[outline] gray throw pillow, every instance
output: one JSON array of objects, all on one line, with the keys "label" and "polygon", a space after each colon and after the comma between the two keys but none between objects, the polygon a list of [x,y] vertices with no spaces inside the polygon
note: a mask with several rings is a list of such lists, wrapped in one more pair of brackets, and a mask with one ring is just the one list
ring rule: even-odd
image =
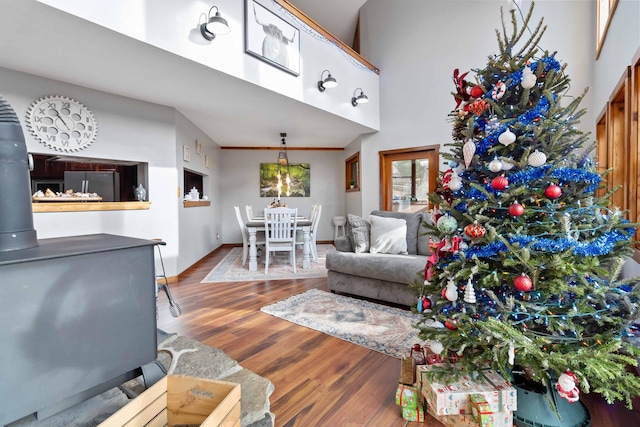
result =
[{"label": "gray throw pillow", "polygon": [[369,252],[370,238],[370,225],[368,221],[363,218],[352,214],[347,214],[348,230],[348,235],[355,253]]}]

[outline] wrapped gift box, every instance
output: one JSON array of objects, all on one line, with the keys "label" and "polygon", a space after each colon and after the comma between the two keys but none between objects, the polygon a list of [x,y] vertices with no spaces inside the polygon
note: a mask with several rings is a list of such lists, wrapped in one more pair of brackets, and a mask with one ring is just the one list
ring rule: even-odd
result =
[{"label": "wrapped gift box", "polygon": [[404,408],[409,408],[414,409],[418,406],[419,398],[419,392],[416,387],[400,384],[397,389],[395,398],[396,404]]},{"label": "wrapped gift box", "polygon": [[[470,414],[454,415],[437,415],[433,412],[431,407],[428,407],[428,413],[437,420],[447,427],[479,427],[480,424]],[[485,426],[498,427],[513,427],[513,412],[509,411],[510,412],[494,413],[495,419],[492,424],[485,424]]]},{"label": "wrapped gift box", "polygon": [[472,393],[469,397],[471,402],[472,408],[472,414],[474,419],[480,427],[495,427],[495,423],[496,417],[499,417],[501,413],[494,413],[491,407],[488,403],[483,395],[478,393]]},{"label": "wrapped gift box", "polygon": [[494,413],[512,412],[517,409],[517,391],[504,378],[492,370],[486,369],[479,370],[477,377],[464,376],[457,382],[449,384],[442,384],[435,382],[429,382],[426,375],[427,371],[438,365],[422,365],[418,367],[417,374],[420,391],[427,400],[432,412],[438,415],[451,415],[472,414],[472,404],[469,396],[474,393],[481,394],[485,399]]},{"label": "wrapped gift box", "polygon": [[415,408],[411,408],[405,407],[402,408],[402,416],[405,420],[413,422],[424,422],[425,418],[424,408],[420,403]]}]

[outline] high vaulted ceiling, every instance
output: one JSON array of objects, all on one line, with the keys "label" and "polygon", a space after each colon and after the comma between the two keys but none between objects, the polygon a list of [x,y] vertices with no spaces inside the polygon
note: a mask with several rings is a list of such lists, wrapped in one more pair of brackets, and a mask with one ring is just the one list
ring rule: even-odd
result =
[{"label": "high vaulted ceiling", "polygon": [[[2,12],[0,16],[0,66],[11,69],[97,90],[176,108],[221,146],[273,146],[279,143],[279,132],[288,132],[287,143],[290,147],[344,147],[361,134],[371,132],[370,128],[222,73],[211,73],[208,68],[88,22],[32,0],[2,0]],[[352,45],[358,12],[365,0],[292,0],[290,2],[340,39],[347,38],[346,44]],[[196,84],[192,82],[207,82],[208,84]],[[163,70],[161,74],[152,71]]]}]

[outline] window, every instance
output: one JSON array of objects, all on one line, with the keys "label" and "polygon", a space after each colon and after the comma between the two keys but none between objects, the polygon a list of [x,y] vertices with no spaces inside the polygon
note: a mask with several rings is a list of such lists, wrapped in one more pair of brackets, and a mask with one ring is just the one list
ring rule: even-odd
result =
[{"label": "window", "polygon": [[597,60],[602,49],[611,20],[617,6],[619,0],[596,0],[596,8],[596,60]]},{"label": "window", "polygon": [[347,191],[356,191],[360,189],[360,182],[359,159],[359,152],[349,157],[345,162],[345,169],[346,185],[345,187]]},{"label": "window", "polygon": [[382,210],[390,211],[413,212],[427,211],[431,208],[428,198],[429,193],[435,191],[437,178],[439,170],[439,146],[429,146],[387,151],[380,151],[381,183],[382,195],[381,206]]}]

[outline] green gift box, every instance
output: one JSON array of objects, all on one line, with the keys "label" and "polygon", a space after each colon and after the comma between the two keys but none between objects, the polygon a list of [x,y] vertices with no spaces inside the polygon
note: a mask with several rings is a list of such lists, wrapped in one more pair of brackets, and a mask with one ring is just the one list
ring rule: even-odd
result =
[{"label": "green gift box", "polygon": [[405,407],[402,408],[402,417],[406,420],[412,422],[424,422],[425,418],[424,410],[422,405],[418,404],[415,408],[411,408]]},{"label": "green gift box", "polygon": [[416,387],[400,384],[397,389],[395,398],[396,404],[404,408],[408,408],[415,409],[418,405],[418,399],[419,393]]},{"label": "green gift box", "polygon": [[472,413],[473,417],[480,427],[495,427],[495,422],[494,412],[489,404],[486,399],[485,396],[479,393],[473,393],[468,396],[471,402],[472,409]]}]

